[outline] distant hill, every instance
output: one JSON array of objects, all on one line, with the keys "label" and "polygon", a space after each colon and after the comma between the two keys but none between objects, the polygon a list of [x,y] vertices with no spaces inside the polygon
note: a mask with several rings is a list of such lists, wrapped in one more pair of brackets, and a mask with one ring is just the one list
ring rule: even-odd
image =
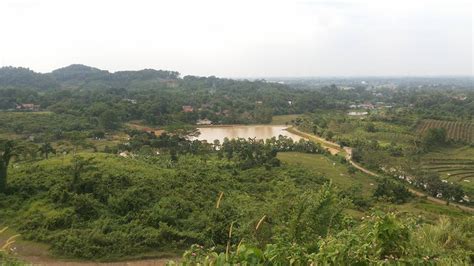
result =
[{"label": "distant hill", "polygon": [[107,71],[92,67],[79,64],[74,64],[69,66],[57,69],[51,72],[51,75],[57,80],[62,82],[75,81],[79,80],[84,81],[82,80],[99,79],[108,78],[111,74]]},{"label": "distant hill", "polygon": [[45,89],[58,88],[60,85],[54,78],[48,75],[37,73],[27,68],[17,67],[2,67],[0,70],[0,88],[18,88],[41,89]]},{"label": "distant hill", "polygon": [[80,64],[74,64],[69,66],[57,69],[49,73],[44,74],[35,72],[29,69],[20,67],[6,67],[0,68],[0,88],[17,88],[40,89],[52,89],[56,88],[75,89],[119,88],[151,88],[175,81],[179,79],[180,73],[175,71],[147,69],[136,71],[119,71],[114,73],[96,68]]},{"label": "distant hill", "polygon": [[178,79],[179,77],[179,72],[173,71],[160,70],[148,69],[143,69],[145,70],[133,71],[122,71],[116,72],[113,74],[114,78],[115,79],[124,81],[127,80],[129,81],[135,79],[147,80],[152,79],[167,79],[165,80]]},{"label": "distant hill", "polygon": [[111,80],[111,73],[107,71],[92,67],[84,65],[78,64],[74,64],[69,66],[57,69],[51,72],[50,75],[56,80],[61,83],[61,87],[66,88],[80,88],[87,87],[87,84],[99,82],[98,86],[107,87],[111,87],[100,83],[106,82]]},{"label": "distant hill", "polygon": [[140,89],[150,89],[162,86],[162,85],[171,81],[176,81],[179,77],[179,72],[173,71],[160,70],[148,69],[136,71],[121,71],[113,73],[111,77],[112,79],[109,84],[113,87],[120,87]]},{"label": "distant hill", "polygon": [[119,71],[114,73],[96,68],[78,64],[74,64],[69,66],[52,71],[51,74],[55,79],[61,82],[81,81],[99,80],[113,82],[129,82],[135,80],[166,79],[176,79],[179,77],[179,73],[174,71],[147,69],[136,71]]}]

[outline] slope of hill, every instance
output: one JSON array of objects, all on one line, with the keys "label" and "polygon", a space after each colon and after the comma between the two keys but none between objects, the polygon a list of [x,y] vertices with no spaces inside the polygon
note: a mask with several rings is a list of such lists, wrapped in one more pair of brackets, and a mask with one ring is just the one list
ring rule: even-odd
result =
[{"label": "slope of hill", "polygon": [[16,88],[39,89],[50,89],[59,87],[59,83],[52,78],[48,75],[37,73],[29,69],[20,67],[2,67],[0,70],[0,88]]},{"label": "slope of hill", "polygon": [[57,80],[61,82],[81,81],[85,81],[93,79],[106,78],[111,74],[107,71],[92,67],[79,64],[74,64],[69,66],[57,69],[51,72],[51,75]]}]

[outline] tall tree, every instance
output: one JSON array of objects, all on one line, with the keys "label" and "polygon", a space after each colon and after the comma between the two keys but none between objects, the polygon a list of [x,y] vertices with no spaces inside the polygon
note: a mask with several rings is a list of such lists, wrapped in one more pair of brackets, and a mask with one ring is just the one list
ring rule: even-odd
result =
[{"label": "tall tree", "polygon": [[50,143],[44,143],[39,149],[39,150],[42,156],[43,155],[47,160],[48,158],[49,153],[54,153],[56,152],[54,148],[52,147]]},{"label": "tall tree", "polygon": [[72,176],[72,178],[69,185],[69,190],[77,193],[81,192],[80,184],[81,182],[81,174],[85,173],[92,170],[97,170],[96,163],[94,162],[94,158],[85,158],[81,156],[77,156],[75,155],[72,160],[71,163],[66,169]]},{"label": "tall tree", "polygon": [[120,127],[120,121],[118,116],[116,112],[112,110],[105,110],[99,117],[99,122],[102,127],[106,130],[114,130]]},{"label": "tall tree", "polygon": [[10,160],[13,155],[13,153],[14,145],[12,141],[5,141],[3,145],[3,150],[1,154],[0,155],[0,192],[5,192],[7,187],[7,173],[8,167]]},{"label": "tall tree", "polygon": [[441,146],[445,144],[446,144],[447,137],[447,133],[445,128],[430,128],[425,135],[424,134],[423,141],[424,145],[428,148],[432,148],[437,146]]}]

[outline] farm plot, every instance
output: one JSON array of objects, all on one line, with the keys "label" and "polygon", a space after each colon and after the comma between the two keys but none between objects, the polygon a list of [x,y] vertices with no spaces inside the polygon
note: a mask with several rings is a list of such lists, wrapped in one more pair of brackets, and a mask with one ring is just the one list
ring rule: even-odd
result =
[{"label": "farm plot", "polygon": [[470,122],[462,121],[452,121],[438,120],[428,119],[420,122],[417,128],[417,132],[420,134],[424,134],[431,128],[442,128],[446,129],[448,139],[449,138],[458,141],[474,142],[474,123]]},{"label": "farm plot", "polygon": [[448,158],[444,159],[440,158],[434,158],[430,159],[427,159],[424,161],[422,166],[424,170],[435,172],[439,173],[441,177],[449,179],[450,181],[454,181],[458,182],[462,181],[467,182],[474,182],[474,159],[452,159]]}]

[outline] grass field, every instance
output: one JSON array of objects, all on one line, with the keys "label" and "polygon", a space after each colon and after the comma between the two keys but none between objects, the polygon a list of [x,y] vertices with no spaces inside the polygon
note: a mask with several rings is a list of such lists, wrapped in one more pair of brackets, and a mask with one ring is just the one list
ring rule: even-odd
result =
[{"label": "grass field", "polygon": [[[381,146],[385,146],[390,144],[393,142],[397,144],[402,146],[411,145],[415,137],[406,126],[396,125],[390,123],[384,122],[376,122],[360,121],[352,119],[351,123],[346,122],[345,128],[341,126],[332,126],[335,130],[336,134],[343,138],[352,139],[364,139],[377,140]],[[369,123],[375,126],[375,132],[367,132],[366,127]],[[343,131],[341,127],[345,129]]]},{"label": "grass field", "polygon": [[274,125],[282,125],[289,124],[290,122],[298,117],[302,116],[298,114],[293,114],[291,115],[280,115],[274,116],[273,115],[271,124]]},{"label": "grass field", "polygon": [[424,134],[431,128],[442,128],[446,129],[447,133],[447,137],[450,139],[463,141],[470,142],[474,142],[474,123],[469,122],[457,121],[452,121],[436,120],[428,119],[420,122],[417,128],[417,132],[420,134]]},{"label": "grass field", "polygon": [[397,205],[391,204],[387,204],[379,203],[378,207],[383,208],[389,210],[395,210],[399,212],[413,215],[420,216],[427,220],[434,221],[438,220],[440,216],[461,217],[465,217],[470,215],[470,214],[449,206],[434,204],[424,199],[420,198],[415,198],[410,202],[403,204]]},{"label": "grass field", "polygon": [[307,154],[292,152],[287,152],[285,153],[279,153],[278,158],[286,163],[300,165],[308,169],[309,170],[324,176],[332,180],[333,183],[339,187],[345,189],[355,185],[361,185],[363,191],[365,195],[371,195],[376,183],[376,179],[361,172],[357,172],[352,175],[348,173],[347,165],[341,163],[326,156],[317,154]]}]

